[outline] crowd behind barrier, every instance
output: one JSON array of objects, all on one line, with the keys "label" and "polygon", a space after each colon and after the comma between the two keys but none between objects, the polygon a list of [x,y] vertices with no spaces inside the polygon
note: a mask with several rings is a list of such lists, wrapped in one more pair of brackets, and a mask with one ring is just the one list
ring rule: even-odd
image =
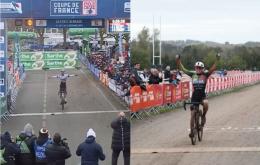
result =
[{"label": "crowd behind barrier", "polygon": [[15,110],[16,100],[18,93],[25,78],[26,74],[23,66],[19,66],[14,72],[15,73],[8,74],[8,90],[6,96],[7,97],[2,98],[1,103],[2,104],[1,109],[1,121],[6,121],[10,119],[10,114],[12,114]]},{"label": "crowd behind barrier", "polygon": [[84,65],[88,68],[95,77],[97,79],[101,81],[104,85],[110,89],[115,93],[127,103],[129,103],[129,97],[125,96],[123,96],[125,92],[123,88],[123,85],[121,84],[116,83],[116,81],[114,79],[110,78],[109,77],[107,72],[103,71],[102,70],[97,68],[95,65],[90,63],[86,56],[82,55],[80,55],[79,58]]},{"label": "crowd behind barrier", "polygon": [[[192,91],[193,89],[191,81],[186,78],[182,78],[184,79],[176,86],[172,84],[168,84],[148,85],[146,87],[147,91],[141,90],[140,86],[135,86],[131,88],[130,93],[130,109],[132,113],[132,117],[142,118],[138,113],[141,112],[148,113],[153,112],[157,112],[156,107],[168,105],[174,105],[183,101],[191,98]],[[237,87],[245,85],[248,85],[260,82],[260,72],[252,72],[248,71],[244,72],[239,72],[233,71],[228,73],[228,75],[224,77],[216,76],[211,76],[208,80],[206,88],[206,93],[210,94],[213,93],[217,93]]]}]

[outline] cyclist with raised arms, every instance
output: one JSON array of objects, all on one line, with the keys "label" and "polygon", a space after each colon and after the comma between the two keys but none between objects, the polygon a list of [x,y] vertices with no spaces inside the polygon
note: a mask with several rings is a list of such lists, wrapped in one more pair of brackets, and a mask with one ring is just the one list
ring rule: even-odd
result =
[{"label": "cyclist with raised arms", "polygon": [[78,76],[74,74],[69,75],[71,74],[69,74],[65,73],[65,69],[62,69],[59,75],[53,76],[50,77],[57,78],[61,81],[60,82],[59,94],[61,98],[61,93],[64,92],[65,102],[66,104],[67,102],[66,98],[67,94],[66,82],[69,77]]},{"label": "cyclist with raised arms", "polygon": [[[182,65],[179,54],[178,56],[177,54],[176,57],[177,67],[182,70],[185,74],[189,75],[192,79],[193,89],[194,89],[192,94],[191,101],[192,102],[202,102],[203,104],[203,111],[202,122],[202,126],[204,126],[206,122],[206,114],[208,110],[208,101],[206,97],[206,93],[205,89],[206,89],[207,80],[212,73],[216,70],[216,65],[220,58],[220,54],[217,54],[215,63],[213,65],[209,70],[205,70],[204,64],[203,63],[199,61],[195,63],[194,68],[195,66],[195,70],[194,71],[190,70],[188,70]],[[190,108],[191,112],[190,129],[191,131],[189,135],[191,137],[195,136],[194,135],[193,133],[194,125],[194,106],[193,104]]]}]

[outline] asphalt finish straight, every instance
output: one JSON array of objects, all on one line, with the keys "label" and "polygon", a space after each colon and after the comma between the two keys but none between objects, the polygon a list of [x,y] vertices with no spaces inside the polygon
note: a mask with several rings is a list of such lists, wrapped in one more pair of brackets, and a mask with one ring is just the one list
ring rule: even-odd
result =
[{"label": "asphalt finish straight", "polygon": [[254,86],[245,88],[239,91],[215,97],[209,99],[209,109],[202,142],[198,142],[195,146],[192,145],[189,137],[188,138],[189,130],[190,110],[184,111],[183,108],[159,115],[140,121],[135,121],[131,123],[131,153],[131,163],[134,165],[215,165],[260,165],[260,85],[256,85]]},{"label": "asphalt finish straight", "polygon": [[[112,152],[111,148],[112,134],[112,129],[110,126],[111,121],[117,116],[118,111],[128,111],[126,107],[108,88],[103,86],[99,81],[94,78],[88,70],[84,69],[80,70],[67,70],[67,73],[72,74],[76,74],[79,76],[71,77],[67,80],[67,99],[68,103],[65,105],[64,114],[61,109],[60,100],[58,95],[59,85],[59,79],[50,77],[59,74],[59,70],[39,71],[28,71],[27,76],[18,95],[16,105],[16,110],[14,116],[8,121],[1,125],[1,131],[9,130],[14,137],[22,131],[25,124],[29,122],[33,125],[36,136],[40,128],[45,127],[49,130],[52,137],[55,132],[61,133],[62,137],[66,137],[73,156],[67,160],[65,164],[72,165],[80,164],[80,158],[76,156],[75,152],[78,145],[86,139],[86,132],[89,128],[93,128],[97,136],[96,140],[103,148],[106,158],[105,162],[100,162],[101,165],[106,165],[111,164],[111,160]],[[120,155],[119,164],[123,164],[122,154]]]}]

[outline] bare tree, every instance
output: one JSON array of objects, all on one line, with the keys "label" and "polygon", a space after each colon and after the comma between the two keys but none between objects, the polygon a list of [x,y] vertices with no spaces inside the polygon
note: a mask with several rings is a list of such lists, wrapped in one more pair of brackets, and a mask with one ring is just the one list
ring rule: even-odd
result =
[{"label": "bare tree", "polygon": [[104,45],[104,41],[106,32],[105,28],[100,28],[102,29],[99,29],[100,43],[101,47]]},{"label": "bare tree", "polygon": [[123,38],[126,42],[125,47],[125,51],[129,51],[129,45],[130,37],[130,33],[124,33],[123,36]]},{"label": "bare tree", "polygon": [[37,33],[39,36],[39,43],[40,45],[44,45],[44,35],[45,29],[43,28],[37,28],[35,29]]},{"label": "bare tree", "polygon": [[67,34],[68,28],[63,28],[63,46],[66,46],[67,36]]}]

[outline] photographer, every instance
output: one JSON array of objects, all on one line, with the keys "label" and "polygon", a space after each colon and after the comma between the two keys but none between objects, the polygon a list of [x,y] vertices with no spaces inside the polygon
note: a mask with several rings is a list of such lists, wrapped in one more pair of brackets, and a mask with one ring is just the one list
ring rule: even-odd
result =
[{"label": "photographer", "polygon": [[45,153],[48,161],[48,165],[65,165],[65,159],[71,157],[71,154],[67,143],[62,140],[61,139],[61,135],[59,133],[55,133],[53,137],[53,143],[47,145]]},{"label": "photographer", "polygon": [[112,155],[112,165],[116,165],[119,163],[117,163],[120,152],[123,152],[124,161],[124,165],[130,165],[130,123],[127,119],[124,112],[120,112],[117,118],[111,122],[111,127],[113,130],[112,142],[111,147],[113,152]]}]

